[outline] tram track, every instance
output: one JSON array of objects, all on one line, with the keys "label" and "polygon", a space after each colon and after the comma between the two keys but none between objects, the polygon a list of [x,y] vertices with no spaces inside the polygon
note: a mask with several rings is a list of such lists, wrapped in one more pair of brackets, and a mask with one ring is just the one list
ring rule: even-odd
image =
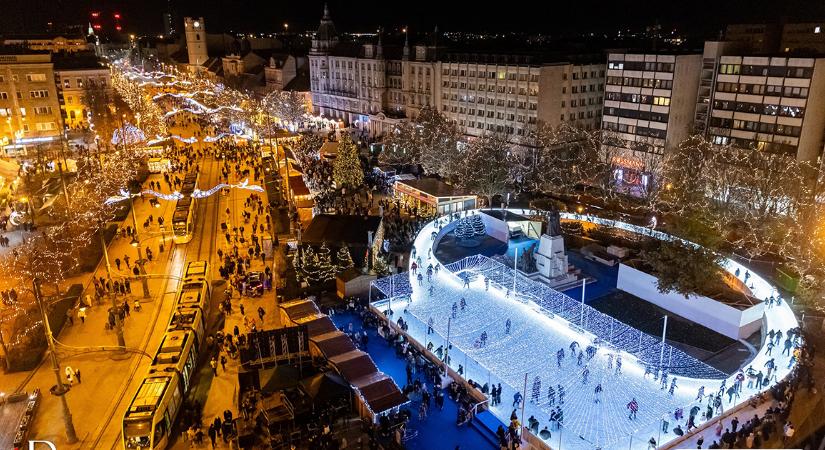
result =
[{"label": "tram track", "polygon": [[[216,223],[219,211],[218,200],[208,197],[200,200],[196,208],[203,209],[203,214],[198,214],[196,218],[195,229],[200,234],[196,250],[189,243],[181,250],[179,245],[173,245],[169,259],[169,271],[174,265],[172,261],[177,257],[183,268],[190,257],[194,256],[195,260],[205,260],[210,262],[215,240],[215,226],[208,233],[203,230],[209,222],[207,219],[211,205],[213,219],[212,226]],[[108,448],[115,449],[122,448],[121,441],[122,430],[118,428],[110,446],[105,443],[101,445],[107,435],[106,431],[111,428],[113,420],[121,409],[124,399],[128,398],[126,394],[134,391],[132,387],[140,368],[140,358],[137,358],[110,408],[95,440],[87,448]],[[173,279],[180,283],[180,278],[167,275],[163,278],[162,298],[152,319],[152,328],[147,334],[140,350],[144,354],[157,331],[158,323],[163,327],[168,321],[159,321],[158,317],[165,304],[165,298],[168,293],[169,284]],[[205,154],[201,164],[203,168],[209,165],[209,171],[200,170],[202,176],[206,172],[207,184],[214,184],[216,177],[216,169],[217,161],[213,155]],[[206,246],[210,251],[203,258],[204,239],[212,242]],[[83,442],[80,446],[86,448]],[[182,250],[182,255],[178,255]],[[194,250],[194,254],[190,253]]]}]

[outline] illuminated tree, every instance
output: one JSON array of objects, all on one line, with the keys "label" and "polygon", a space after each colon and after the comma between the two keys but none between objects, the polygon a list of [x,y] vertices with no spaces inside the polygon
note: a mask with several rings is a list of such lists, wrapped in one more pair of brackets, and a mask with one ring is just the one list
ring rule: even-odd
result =
[{"label": "illuminated tree", "polygon": [[354,263],[348,248],[346,245],[343,245],[337,253],[337,265],[339,273],[354,267]]},{"label": "illuminated tree", "polygon": [[334,279],[336,274],[336,267],[332,262],[331,253],[325,242],[321,245],[316,254],[318,258],[318,277],[319,281],[324,282]]},{"label": "illuminated tree", "polygon": [[452,171],[455,167],[451,162],[457,151],[463,135],[457,125],[433,108],[425,106],[414,120],[402,122],[395,130],[388,135],[385,141],[383,150],[379,158],[382,164],[403,165],[416,164],[420,165],[427,174],[439,174],[446,177],[452,177]]},{"label": "illuminated tree", "polygon": [[362,185],[364,176],[357,147],[352,141],[348,133],[343,133],[340,140],[337,153],[336,158],[333,164],[333,177],[338,188],[343,188],[356,189]]},{"label": "illuminated tree", "polygon": [[471,141],[461,153],[459,158],[454,158],[454,167],[451,171],[456,185],[466,192],[486,197],[488,206],[492,206],[492,200],[494,196],[505,192],[511,179],[511,169],[508,163],[511,158],[512,149],[505,134],[486,134]]}]

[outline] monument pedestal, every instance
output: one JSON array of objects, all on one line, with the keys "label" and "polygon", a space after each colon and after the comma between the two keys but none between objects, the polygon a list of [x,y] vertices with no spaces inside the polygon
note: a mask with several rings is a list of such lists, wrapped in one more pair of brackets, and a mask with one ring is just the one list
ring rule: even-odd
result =
[{"label": "monument pedestal", "polygon": [[534,254],[534,257],[538,274],[538,279],[552,287],[571,284],[577,280],[577,276],[569,272],[568,258],[565,252],[563,237],[559,235],[552,236],[545,234],[541,236],[538,248]]}]

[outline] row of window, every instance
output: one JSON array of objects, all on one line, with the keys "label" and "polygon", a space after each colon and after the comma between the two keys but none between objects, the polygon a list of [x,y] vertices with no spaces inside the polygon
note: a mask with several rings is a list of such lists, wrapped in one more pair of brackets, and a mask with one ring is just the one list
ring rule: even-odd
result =
[{"label": "row of window", "polygon": [[[598,105],[602,103],[602,97],[595,98],[589,97],[585,103],[585,99],[574,99],[570,101],[570,107],[573,108],[581,106],[582,107],[589,105]],[[562,100],[561,105],[562,108],[566,107],[566,101]]]},{"label": "row of window", "polygon": [[674,67],[674,63],[656,62],[632,61],[608,61],[608,69],[619,70],[647,71],[652,72],[673,72]]},{"label": "row of window", "polygon": [[[26,80],[29,82],[44,82],[48,80],[46,74],[40,73],[30,73],[26,75]],[[16,82],[20,81],[17,74],[12,74],[12,81]],[[0,83],[6,82],[6,80],[4,75],[0,75]]]},{"label": "row of window", "polygon": [[[76,78],[74,83],[76,88],[82,88],[87,85],[87,86],[94,87],[100,84],[100,86],[105,86],[106,82],[105,78],[100,78],[97,80],[94,78],[88,78],[86,81],[82,78]],[[63,81],[64,88],[72,88],[71,78],[64,78]]]},{"label": "row of window", "polygon": [[605,115],[637,119],[642,120],[659,122],[664,123],[668,122],[669,114],[661,113],[650,111],[642,111],[611,107],[606,107],[604,113]]},{"label": "row of window", "polygon": [[472,95],[459,95],[455,93],[447,94],[449,93],[442,93],[442,99],[447,100],[458,101],[470,103],[493,105],[504,107],[535,110],[537,109],[537,103],[532,102],[511,100],[489,98],[480,96],[477,97]]},{"label": "row of window", "polygon": [[[572,80],[584,79],[588,79],[588,71],[582,71],[580,72],[572,72]],[[598,73],[600,78],[604,78],[605,74],[605,70],[600,70]],[[589,71],[590,78],[596,78],[596,71]],[[562,75],[562,80],[567,80],[567,74],[565,71]]]},{"label": "row of window", "polygon": [[673,85],[672,80],[668,80],[648,78],[624,77],[608,76],[606,81],[608,85],[624,86],[648,88],[659,89],[672,89]]},{"label": "row of window", "polygon": [[456,69],[444,68],[442,71],[442,75],[447,76],[467,76],[475,78],[504,80],[517,81],[525,81],[538,82],[539,76],[538,74],[517,73],[502,71],[481,71],[461,69]]},{"label": "row of window", "polygon": [[[30,98],[48,98],[49,94],[48,90],[33,90],[29,92],[30,94]],[[9,98],[9,94],[6,92],[0,92],[0,100],[6,100]],[[18,100],[22,100],[23,98],[21,91],[17,91],[16,96]]]},{"label": "row of window", "polygon": [[807,98],[809,89],[804,87],[783,86],[775,85],[751,84],[727,82],[719,82],[715,85],[718,92],[737,93],[772,96],[780,96],[798,98]]},{"label": "row of window", "polygon": [[[599,92],[603,91],[603,83],[599,83],[598,85],[595,84],[576,86],[571,86],[571,93],[573,94],[591,92],[595,92],[597,85]],[[562,94],[566,93],[566,87],[562,86]]]},{"label": "row of window", "polygon": [[639,136],[644,136],[662,139],[665,139],[666,135],[666,131],[664,130],[625,124],[613,122],[603,122],[603,129],[616,132],[633,134]]},{"label": "row of window", "polygon": [[775,116],[792,117],[803,117],[805,108],[801,107],[793,106],[769,104],[740,102],[723,100],[714,100],[713,105],[714,109],[742,112]]},{"label": "row of window", "polygon": [[742,139],[726,136],[712,136],[712,143],[719,145],[732,145],[743,148],[752,148],[760,151],[764,151],[772,153],[782,154],[795,155],[797,150],[795,146],[789,144],[774,142],[755,141],[746,139]]},{"label": "row of window", "polygon": [[517,88],[513,86],[493,85],[478,84],[444,80],[442,83],[442,87],[446,88],[463,89],[511,94],[538,96],[538,87],[533,87],[529,88],[521,87]]},{"label": "row of window", "polygon": [[718,70],[720,74],[737,75],[765,76],[776,77],[805,78],[810,78],[813,73],[813,68],[807,67],[769,66],[757,65],[727,64],[720,64]]},{"label": "row of window", "polygon": [[500,111],[487,110],[471,108],[460,107],[453,105],[443,105],[442,110],[446,112],[469,115],[471,116],[484,117],[491,119],[507,120],[512,122],[515,121],[522,123],[527,123],[532,124],[536,123],[536,116],[526,116],[521,114],[517,115],[513,113],[507,113]]},{"label": "row of window", "polygon": [[615,92],[607,92],[604,97],[609,100],[634,103],[655,105],[660,106],[670,106],[670,97],[635,94],[631,94]]},{"label": "row of window", "polygon": [[[591,120],[594,116],[598,116],[598,112],[594,113],[591,109],[590,111],[580,111],[577,113],[569,113],[568,116],[569,120],[572,121],[576,120],[578,118],[579,120],[587,118]],[[560,114],[560,120],[565,122],[565,114]]]},{"label": "row of window", "polygon": [[711,126],[715,127],[742,130],[769,134],[773,134],[785,136],[800,137],[801,127],[788,125],[766,123],[760,122],[713,117],[711,120]]}]

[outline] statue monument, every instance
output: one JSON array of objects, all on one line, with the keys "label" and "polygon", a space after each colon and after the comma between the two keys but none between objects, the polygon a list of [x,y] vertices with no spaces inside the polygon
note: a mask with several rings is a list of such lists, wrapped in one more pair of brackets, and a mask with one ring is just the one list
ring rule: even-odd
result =
[{"label": "statue monument", "polygon": [[541,236],[538,248],[534,254],[534,258],[537,269],[539,273],[539,279],[546,283],[552,287],[568,284],[576,280],[576,276],[570,273],[568,269],[568,260],[565,250],[560,221],[560,214],[558,210],[554,208],[546,213],[546,232]]}]

